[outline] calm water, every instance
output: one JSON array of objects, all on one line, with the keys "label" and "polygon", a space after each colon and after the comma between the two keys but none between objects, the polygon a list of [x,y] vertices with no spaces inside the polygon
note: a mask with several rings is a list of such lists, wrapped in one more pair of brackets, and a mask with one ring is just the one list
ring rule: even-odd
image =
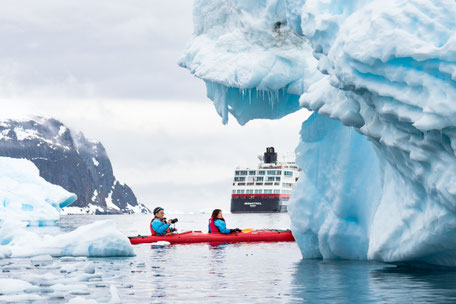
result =
[{"label": "calm water", "polygon": [[[302,260],[296,243],[254,244],[235,244],[212,246],[204,244],[178,245],[159,247],[148,244],[135,246],[136,256],[127,258],[55,258],[50,262],[39,264],[27,259],[10,259],[0,260],[1,269],[0,278],[19,278],[31,282],[36,288],[26,293],[42,297],[38,302],[63,303],[77,296],[107,303],[111,297],[109,290],[111,284],[116,286],[121,300],[125,303],[456,303],[456,272],[412,270],[379,263],[339,261]],[[66,216],[61,219],[59,228],[34,228],[50,234],[54,234],[72,230],[78,226],[102,219],[111,219],[115,221],[119,229],[127,235],[147,234],[150,217],[142,215],[126,215],[122,216]],[[287,214],[263,215],[228,215],[226,217],[229,228],[289,228],[289,220]],[[167,215],[179,218],[178,228],[182,231],[207,229],[207,214]],[[58,281],[65,286],[60,292],[48,288]],[[85,265],[92,265],[96,272],[83,272]],[[69,272],[61,273],[64,268],[74,270]]]}]

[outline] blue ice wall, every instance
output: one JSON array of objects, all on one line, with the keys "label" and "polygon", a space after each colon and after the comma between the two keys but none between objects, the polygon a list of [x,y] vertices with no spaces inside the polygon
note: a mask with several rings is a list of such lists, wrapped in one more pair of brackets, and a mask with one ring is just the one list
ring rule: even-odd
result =
[{"label": "blue ice wall", "polygon": [[[398,263],[424,263],[456,267],[456,81],[456,2],[448,0],[384,0],[328,1],[314,0],[214,1],[195,1],[194,15],[195,33],[179,63],[208,84],[208,94],[225,122],[231,112],[242,125],[253,118],[279,118],[296,110],[295,96],[299,96],[300,107],[318,112],[303,124],[302,139],[297,149],[304,174],[292,195],[291,214],[294,234],[305,257],[367,259]],[[257,91],[267,98],[253,100],[245,96]]]},{"label": "blue ice wall", "polygon": [[289,204],[289,212],[292,219],[294,233],[304,257],[309,258],[350,259],[367,259],[367,253],[369,245],[369,232],[375,211],[380,201],[382,188],[380,167],[376,153],[370,141],[351,128],[344,127],[339,121],[314,113],[308,120],[303,123],[301,131],[301,141],[296,150],[299,156],[297,162],[302,171],[302,175],[294,188],[293,194]]}]

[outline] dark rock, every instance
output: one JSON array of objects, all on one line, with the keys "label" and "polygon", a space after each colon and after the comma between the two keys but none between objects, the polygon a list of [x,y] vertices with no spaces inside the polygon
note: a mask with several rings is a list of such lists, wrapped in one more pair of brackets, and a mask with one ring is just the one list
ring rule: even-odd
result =
[{"label": "dark rock", "polygon": [[99,142],[86,139],[82,133],[74,133],[59,121],[54,119],[37,118],[33,120],[21,121],[11,120],[0,122],[0,156],[16,158],[24,158],[33,162],[38,168],[42,177],[49,182],[61,186],[65,189],[77,195],[79,199],[69,206],[93,210],[98,214],[150,212],[143,204],[139,204],[132,190],[126,184],[122,184],[115,178],[110,160],[103,145]]}]

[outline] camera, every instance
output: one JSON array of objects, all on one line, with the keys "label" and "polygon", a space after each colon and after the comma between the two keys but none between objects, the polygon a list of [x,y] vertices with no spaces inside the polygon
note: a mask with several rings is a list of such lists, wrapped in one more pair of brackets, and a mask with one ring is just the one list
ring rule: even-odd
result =
[{"label": "camera", "polygon": [[176,224],[175,223],[179,221],[177,220],[179,219],[175,218],[170,220],[172,224]]}]

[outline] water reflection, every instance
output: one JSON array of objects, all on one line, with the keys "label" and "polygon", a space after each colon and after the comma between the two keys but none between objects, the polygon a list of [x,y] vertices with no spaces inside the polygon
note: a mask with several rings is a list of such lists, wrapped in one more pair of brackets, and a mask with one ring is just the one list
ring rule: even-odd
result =
[{"label": "water reflection", "polygon": [[371,292],[368,285],[369,269],[369,265],[365,263],[346,261],[301,260],[296,266],[292,287],[293,302],[300,303],[332,303],[336,302],[341,303],[365,303],[372,299]]},{"label": "water reflection", "polygon": [[220,244],[218,245],[209,245],[209,249],[210,253],[208,264],[208,277],[210,284],[210,289],[215,290],[221,289],[225,289],[229,285],[226,276],[227,276],[226,261],[226,248],[227,244]]},{"label": "water reflection", "polygon": [[421,269],[405,267],[384,267],[370,271],[370,283],[371,289],[377,298],[381,298],[385,301],[392,303],[402,303],[405,301],[417,303],[456,303],[456,272],[452,271],[447,271],[427,269]]},{"label": "water reflection", "polygon": [[392,266],[384,264],[371,262],[344,261],[303,260],[295,264],[291,289],[292,303],[404,303],[456,303],[456,272],[435,271]]},{"label": "water reflection", "polygon": [[167,256],[169,256],[173,248],[169,246],[157,247],[159,246],[150,246],[153,253],[151,257],[151,263],[149,276],[149,280],[150,284],[148,290],[150,290],[152,299],[156,300],[167,297],[168,286],[169,282],[166,278],[167,273],[169,276],[169,266],[167,262]]}]

